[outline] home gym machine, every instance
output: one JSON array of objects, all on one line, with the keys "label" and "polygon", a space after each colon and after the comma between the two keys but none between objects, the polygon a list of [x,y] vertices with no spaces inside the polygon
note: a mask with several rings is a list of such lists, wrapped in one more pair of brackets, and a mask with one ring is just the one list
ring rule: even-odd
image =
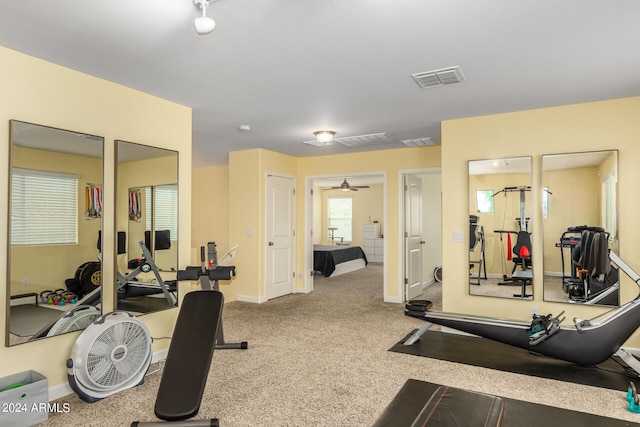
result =
[{"label": "home gym machine", "polygon": [[[640,327],[640,294],[631,301],[606,313],[600,321],[574,318],[571,326],[561,324],[564,319],[563,312],[555,316],[550,315],[542,316],[534,315],[531,323],[511,320],[428,311],[428,307],[420,314],[408,305],[405,309],[405,314],[425,321],[424,325],[405,340],[404,345],[411,345],[420,339],[433,324],[444,326],[500,342],[551,357],[582,365],[596,365],[616,355],[640,378],[640,361],[620,346]],[[614,253],[610,251],[609,256],[611,261],[640,287],[640,275]]]},{"label": "home gym machine", "polygon": [[[471,271],[476,263],[478,264],[477,281],[475,282],[470,282],[471,285],[480,285],[481,278],[487,279],[485,252],[485,238],[484,227],[479,224],[479,217],[475,215],[469,215],[470,236],[469,247],[469,252],[476,252],[480,247],[480,254],[478,260],[469,260],[469,267]],[[484,277],[481,276],[484,270]]]},{"label": "home gym machine", "polygon": [[[201,247],[201,266],[189,266],[184,270],[179,270],[177,276],[177,281],[193,281],[200,280],[200,285],[202,290],[210,290],[220,292],[218,280],[231,280],[235,275],[235,266],[224,266],[218,264],[217,254],[217,250],[215,242],[209,242],[207,245],[207,256],[205,259],[205,246]],[[247,349],[249,344],[245,341],[237,343],[226,343],[224,337],[223,324],[221,320],[216,341],[216,349]]]},{"label": "home gym machine", "polygon": [[[512,296],[524,299],[533,295],[526,293],[526,286],[532,284],[531,238],[528,229],[530,218],[526,217],[526,192],[531,190],[531,186],[518,186],[516,187],[506,187],[492,195],[494,198],[497,194],[504,193],[507,197],[507,193],[516,192],[520,193],[519,204],[520,217],[515,218],[519,225],[519,231],[501,230],[494,230],[494,232],[499,234],[501,243],[503,240],[503,234],[507,235],[508,256],[507,260],[512,260],[514,264],[510,277],[503,273],[503,282],[498,283],[498,285],[512,285],[521,286],[521,292]],[[516,235],[516,243],[512,249],[510,244],[511,240],[511,234]],[[505,216],[506,214],[506,205],[505,207]]]},{"label": "home gym machine", "polygon": [[[116,286],[118,300],[122,299],[152,295],[163,293],[169,307],[177,307],[176,289],[176,281],[165,281],[162,277],[158,268],[144,242],[140,240],[139,244],[142,251],[142,257],[134,260],[135,268],[126,275],[116,272],[117,279]],[[57,321],[66,316],[70,321],[73,315],[86,315],[88,307],[96,307],[101,301],[102,292],[100,266],[100,262],[90,262],[98,265],[97,270],[92,270],[99,279],[92,279],[90,284],[85,283],[84,289],[90,291],[77,301],[75,309],[69,312],[61,312],[60,318],[51,322],[33,335],[29,340],[33,340],[47,336]],[[157,283],[146,283],[135,279],[139,274],[152,272]],[[83,269],[84,263],[79,269]],[[93,287],[92,291],[87,287]],[[117,253],[121,253],[119,248]]]}]

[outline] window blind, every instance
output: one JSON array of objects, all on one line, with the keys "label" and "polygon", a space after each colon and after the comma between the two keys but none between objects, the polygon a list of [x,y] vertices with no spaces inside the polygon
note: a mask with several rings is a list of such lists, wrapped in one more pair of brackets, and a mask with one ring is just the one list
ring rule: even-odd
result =
[{"label": "window blind", "polygon": [[11,224],[10,239],[12,245],[77,244],[78,212],[78,176],[70,174],[17,168],[13,168],[11,179]]},{"label": "window blind", "polygon": [[145,215],[146,223],[146,229],[151,231],[151,200],[153,199],[155,219],[155,231],[166,230],[170,230],[171,241],[176,241],[178,236],[178,198],[177,185],[171,185],[154,186],[155,193],[152,199],[151,194],[151,187],[146,187],[146,200],[147,206]]},{"label": "window blind", "polygon": [[609,240],[615,240],[616,236],[616,205],[615,182],[615,177],[611,175],[602,182],[601,209],[601,222],[602,226],[609,234]]}]

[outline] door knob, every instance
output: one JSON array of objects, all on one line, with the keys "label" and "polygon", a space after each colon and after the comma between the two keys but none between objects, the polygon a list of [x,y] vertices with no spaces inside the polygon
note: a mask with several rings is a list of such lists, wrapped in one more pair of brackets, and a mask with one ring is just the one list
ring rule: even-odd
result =
[{"label": "door knob", "polygon": [[425,241],[420,241],[421,246],[422,245],[426,243]]},{"label": "door knob", "polygon": [[270,241],[269,243],[268,241],[268,245],[270,246],[273,246],[274,244],[274,243]]}]

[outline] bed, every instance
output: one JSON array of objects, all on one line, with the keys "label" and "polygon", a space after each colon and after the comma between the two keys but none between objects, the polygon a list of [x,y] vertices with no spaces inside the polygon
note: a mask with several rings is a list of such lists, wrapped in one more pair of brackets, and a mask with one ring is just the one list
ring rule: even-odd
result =
[{"label": "bed", "polygon": [[321,245],[314,245],[314,271],[325,277],[332,277],[349,272],[364,268],[367,264],[367,260],[364,252],[362,248],[358,246],[347,246],[341,245],[337,246]]}]

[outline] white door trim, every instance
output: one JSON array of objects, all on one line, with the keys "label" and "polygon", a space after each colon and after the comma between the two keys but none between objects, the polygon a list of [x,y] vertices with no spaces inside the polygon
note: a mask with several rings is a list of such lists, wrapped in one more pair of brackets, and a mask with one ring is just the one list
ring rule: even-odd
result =
[{"label": "white door trim", "polygon": [[424,174],[441,174],[441,167],[434,168],[402,169],[398,171],[398,219],[398,258],[399,262],[398,275],[398,287],[397,294],[399,297],[397,301],[388,301],[391,302],[396,302],[400,303],[405,302],[404,282],[406,261],[405,258],[404,241],[405,219],[405,193],[404,189],[405,177],[407,175]]}]

